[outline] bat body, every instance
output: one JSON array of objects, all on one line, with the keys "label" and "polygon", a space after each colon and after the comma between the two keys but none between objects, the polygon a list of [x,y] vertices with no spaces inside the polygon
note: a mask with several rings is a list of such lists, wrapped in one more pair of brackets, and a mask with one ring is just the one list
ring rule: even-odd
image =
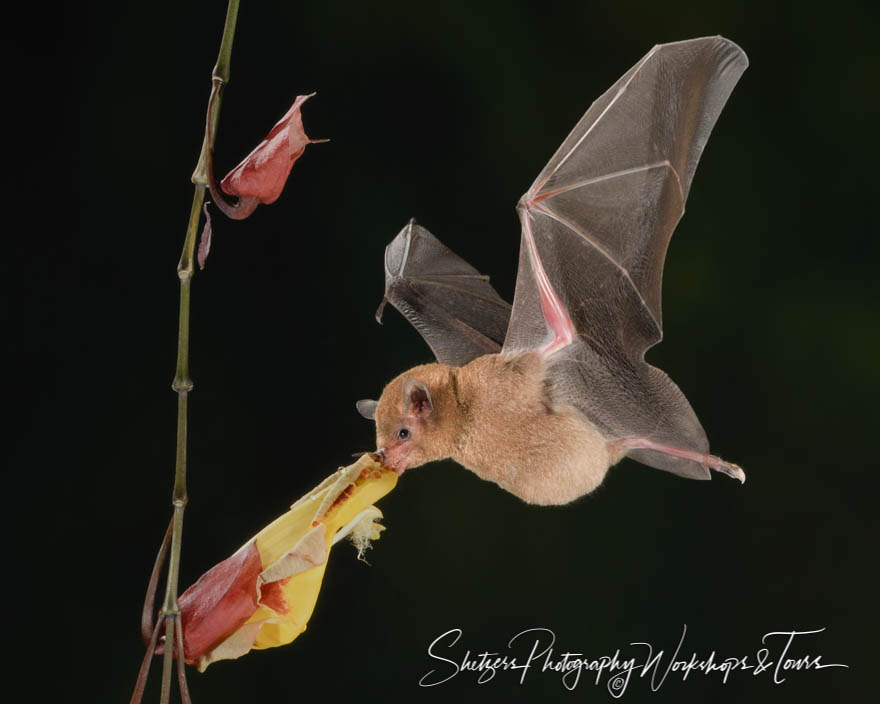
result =
[{"label": "bat body", "polygon": [[707,437],[684,395],[665,373],[643,361],[646,350],[661,339],[660,288],[667,244],[682,213],[696,167],[711,130],[748,60],[738,46],[718,36],[656,46],[592,105],[520,201],[518,210],[523,230],[514,306],[507,306],[482,275],[412,221],[385,250],[386,298],[414,324],[434,351],[439,363],[415,367],[387,384],[378,402],[361,401],[358,410],[377,421],[377,444],[387,464],[399,470],[448,457],[531,503],[564,504],[599,486],[609,467],[625,456],[684,477],[708,480],[711,469],[744,480],[743,470],[709,453]]},{"label": "bat body", "polygon": [[[545,390],[546,364],[538,353],[529,352],[516,355],[493,354],[481,356],[462,367],[439,364],[419,366],[394,379],[385,389],[376,409],[377,440],[386,464],[400,471],[432,460],[449,458],[532,504],[565,504],[593,490],[601,483],[610,465],[619,459],[600,432],[577,409],[564,404],[554,405]],[[405,427],[409,437],[402,443],[397,435]],[[430,397],[430,411],[422,402]]]}]

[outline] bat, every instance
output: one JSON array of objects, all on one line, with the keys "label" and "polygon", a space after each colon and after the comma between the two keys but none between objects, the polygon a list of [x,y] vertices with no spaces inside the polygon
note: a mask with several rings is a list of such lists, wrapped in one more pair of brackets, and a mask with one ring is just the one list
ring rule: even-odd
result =
[{"label": "bat", "polygon": [[687,399],[665,373],[644,361],[645,351],[662,339],[661,304],[662,271],[669,239],[682,214],[698,161],[719,115],[749,60],[739,46],[719,36],[657,45],[593,103],[517,204],[522,233],[513,307],[496,293],[489,280],[412,220],[385,249],[386,292],[377,319],[388,301],[416,327],[434,352],[438,362],[411,368],[388,383],[378,401],[358,401],[359,413],[376,421],[377,451],[396,472],[448,457],[531,504],[565,504],[593,490],[623,457],[691,479],[710,479],[712,470],[745,481],[743,469],[710,453],[707,437]]}]

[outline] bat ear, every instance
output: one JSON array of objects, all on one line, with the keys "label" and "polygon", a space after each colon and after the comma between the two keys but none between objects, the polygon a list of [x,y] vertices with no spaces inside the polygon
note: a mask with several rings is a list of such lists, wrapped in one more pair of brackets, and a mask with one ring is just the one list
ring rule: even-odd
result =
[{"label": "bat ear", "polygon": [[356,402],[356,407],[361,416],[370,420],[375,420],[375,412],[378,402],[370,399],[363,399]]},{"label": "bat ear", "polygon": [[403,406],[405,415],[410,416],[419,416],[423,417],[429,415],[433,409],[433,405],[430,394],[427,387],[421,382],[416,379],[408,378],[403,381]]}]

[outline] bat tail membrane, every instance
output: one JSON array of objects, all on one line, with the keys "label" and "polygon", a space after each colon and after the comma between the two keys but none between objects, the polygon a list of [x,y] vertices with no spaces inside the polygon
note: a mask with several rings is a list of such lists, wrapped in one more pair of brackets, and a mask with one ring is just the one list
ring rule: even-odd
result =
[{"label": "bat tail membrane", "polygon": [[634,385],[635,396],[647,399],[652,405],[633,413],[624,427],[616,428],[618,439],[609,443],[615,450],[643,464],[687,478],[702,480],[712,479],[710,470],[726,474],[745,483],[745,474],[740,467],[709,454],[709,444],[705,433],[695,413],[679,387],[661,370],[643,363],[648,375],[639,381],[643,386]]},{"label": "bat tail membrane", "polygon": [[709,443],[701,424],[688,401],[677,385],[661,370],[642,361],[633,363],[624,359],[609,364],[606,352],[598,353],[583,341],[578,341],[549,362],[547,374],[548,391],[554,403],[566,403],[580,410],[600,431],[608,441],[615,461],[627,456],[643,464],[687,478],[703,480],[710,479],[710,470],[721,472],[744,481],[745,476],[740,468],[709,454]]}]

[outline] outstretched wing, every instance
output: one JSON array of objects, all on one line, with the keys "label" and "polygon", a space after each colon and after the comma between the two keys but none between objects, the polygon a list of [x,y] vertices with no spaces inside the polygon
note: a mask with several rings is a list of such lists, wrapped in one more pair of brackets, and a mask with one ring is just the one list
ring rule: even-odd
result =
[{"label": "outstretched wing", "polygon": [[407,318],[430,346],[439,362],[460,366],[481,355],[499,352],[507,330],[511,306],[498,295],[486,277],[450,250],[424,228],[411,221],[387,247],[385,253],[385,296],[376,316],[380,323],[385,303],[389,302]]},{"label": "outstretched wing", "polygon": [[[551,356],[551,385],[558,398],[579,407],[609,438],[639,437],[701,452],[709,451],[705,435],[688,402],[666,375],[643,361],[645,351],[662,338],[661,297],[662,268],[669,239],[683,212],[692,179],[711,129],[748,62],[742,49],[719,36],[656,46],[590,107],[517,206],[523,227],[518,278],[510,326],[504,344],[504,351],[541,350]],[[693,462],[641,450],[631,454],[647,464],[688,476],[708,477],[708,471]]]}]

